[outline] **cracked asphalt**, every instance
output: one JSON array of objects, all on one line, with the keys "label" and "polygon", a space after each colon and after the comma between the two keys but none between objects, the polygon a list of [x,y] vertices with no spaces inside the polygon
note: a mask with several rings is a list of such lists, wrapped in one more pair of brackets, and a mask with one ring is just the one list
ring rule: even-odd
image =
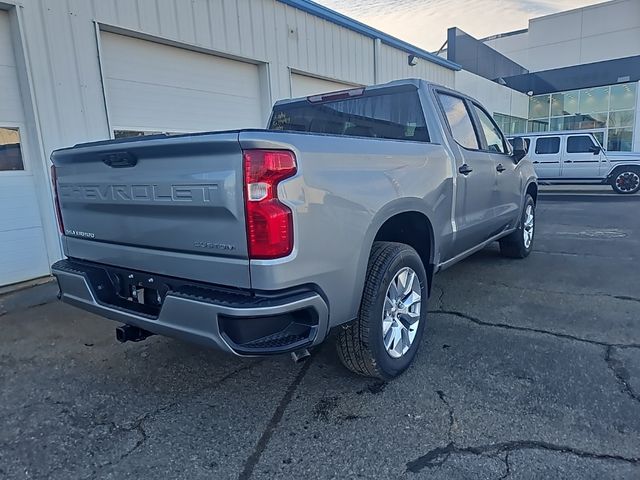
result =
[{"label": "cracked asphalt", "polygon": [[493,246],[436,276],[427,331],[415,365],[396,381],[384,383],[354,376],[340,366],[332,344],[325,344],[303,365],[295,365],[287,358],[239,359],[166,338],[153,337],[139,344],[117,344],[114,339],[114,324],[35,294],[41,305],[28,307],[12,296],[0,300],[0,477],[15,479],[154,479],[159,478],[212,479],[336,478],[439,479],[640,479],[640,216],[640,198],[602,197],[579,193],[575,195],[545,195],[539,202],[535,251],[524,261],[502,259]]}]

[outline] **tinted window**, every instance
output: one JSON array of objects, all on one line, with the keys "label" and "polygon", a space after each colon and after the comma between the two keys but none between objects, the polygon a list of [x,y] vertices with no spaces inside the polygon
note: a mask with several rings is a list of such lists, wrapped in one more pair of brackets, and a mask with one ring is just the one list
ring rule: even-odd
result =
[{"label": "tinted window", "polygon": [[[523,138],[525,145],[525,149],[528,153],[530,146],[531,140],[528,138]],[[513,139],[510,139],[508,140],[512,147],[513,147]]]},{"label": "tinted window", "polygon": [[560,137],[539,137],[536,141],[535,153],[539,155],[550,154],[555,154],[559,153],[560,147]]},{"label": "tinted window", "polygon": [[471,149],[479,149],[479,143],[468,111],[464,101],[460,98],[445,94],[438,94],[448,122],[452,135],[457,143],[466,148]]},{"label": "tinted window", "polygon": [[358,97],[314,103],[307,101],[275,106],[269,128],[273,130],[281,130],[380,138],[428,142],[429,138],[424,117],[417,90],[376,94],[366,94]]},{"label": "tinted window", "polygon": [[487,143],[487,150],[498,153],[506,153],[506,147],[503,136],[499,129],[488,115],[474,103],[474,108],[479,119],[481,127]]},{"label": "tinted window", "polygon": [[0,171],[24,170],[24,166],[21,151],[20,137],[18,129],[12,128],[4,128],[0,127]]},{"label": "tinted window", "polygon": [[579,136],[572,136],[568,137],[567,142],[567,153],[593,153],[589,150],[595,145],[590,136],[585,135],[581,135]]}]

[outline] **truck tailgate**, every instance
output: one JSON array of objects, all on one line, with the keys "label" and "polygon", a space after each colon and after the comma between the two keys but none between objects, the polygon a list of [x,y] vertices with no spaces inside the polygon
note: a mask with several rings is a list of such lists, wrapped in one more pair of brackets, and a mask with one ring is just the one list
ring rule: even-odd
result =
[{"label": "truck tailgate", "polygon": [[217,133],[93,143],[56,151],[52,156],[57,178],[57,189],[65,238],[65,252],[68,256],[173,276],[183,276],[213,283],[221,283],[249,287],[249,264],[247,250],[242,183],[242,155],[237,132]]}]

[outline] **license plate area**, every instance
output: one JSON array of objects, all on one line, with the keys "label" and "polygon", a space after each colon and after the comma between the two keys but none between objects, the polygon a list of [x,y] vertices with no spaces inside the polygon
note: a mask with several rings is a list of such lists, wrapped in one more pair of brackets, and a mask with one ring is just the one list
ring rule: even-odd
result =
[{"label": "license plate area", "polygon": [[115,295],[121,304],[127,306],[132,310],[150,315],[157,316],[159,313],[166,295],[170,287],[157,281],[154,276],[130,272],[110,272],[109,276],[112,284]]}]

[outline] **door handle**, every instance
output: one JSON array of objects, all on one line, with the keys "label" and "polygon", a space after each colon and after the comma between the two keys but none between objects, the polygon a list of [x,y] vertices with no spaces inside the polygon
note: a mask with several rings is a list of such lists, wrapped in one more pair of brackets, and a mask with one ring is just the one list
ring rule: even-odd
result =
[{"label": "door handle", "polygon": [[534,161],[531,163],[535,164],[539,164],[540,162],[538,161]]},{"label": "door handle", "polygon": [[467,175],[473,171],[474,170],[465,163],[466,164],[461,165],[458,170],[459,172],[460,173],[466,176]]},{"label": "door handle", "polygon": [[574,162],[570,160],[566,160],[566,161],[563,162],[565,163],[572,163]]},{"label": "door handle", "polygon": [[102,159],[103,163],[113,168],[121,168],[132,167],[136,165],[138,160],[136,156],[129,152],[123,151],[125,152],[117,152],[108,154],[103,156]]},{"label": "door handle", "polygon": [[496,168],[496,170],[500,173],[506,170],[506,169],[502,164],[498,164]]}]

